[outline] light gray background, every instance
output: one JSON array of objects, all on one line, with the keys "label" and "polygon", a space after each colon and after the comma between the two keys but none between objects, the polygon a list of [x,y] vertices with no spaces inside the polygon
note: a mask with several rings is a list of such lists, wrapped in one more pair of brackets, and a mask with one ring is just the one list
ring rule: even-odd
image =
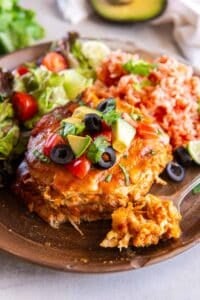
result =
[{"label": "light gray background", "polygon": [[[135,271],[111,274],[91,275],[58,272],[27,263],[19,259],[4,253],[0,252],[0,300],[41,300],[78,300],[94,300],[99,299],[103,300],[122,299],[127,300],[131,299],[136,300],[195,300],[200,299],[200,246],[197,246],[192,249],[179,256],[157,265]],[[97,22],[94,17],[80,24],[71,26],[61,19],[54,0],[24,0],[20,2],[27,7],[34,8],[37,12],[39,21],[43,24],[47,31],[47,36],[45,40],[56,39],[64,35],[67,30],[76,29],[86,35],[101,37],[109,36],[124,39],[134,40],[139,45],[157,51],[161,49],[167,52],[176,53],[177,49],[172,43],[171,32],[171,26],[157,29],[146,27],[149,25],[136,25],[116,26],[105,24],[99,21]]]}]

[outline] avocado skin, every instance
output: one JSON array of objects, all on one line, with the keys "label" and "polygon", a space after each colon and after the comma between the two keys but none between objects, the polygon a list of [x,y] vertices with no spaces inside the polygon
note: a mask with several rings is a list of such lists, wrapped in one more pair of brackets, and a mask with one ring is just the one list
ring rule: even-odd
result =
[{"label": "avocado skin", "polygon": [[[165,11],[168,5],[168,0],[157,0],[163,2],[161,10],[158,11],[158,13],[148,18],[137,20],[136,21],[135,16],[131,17],[127,17],[127,19],[124,18],[122,21],[122,19],[112,18],[114,17],[109,17],[105,15],[105,10],[99,10],[96,6],[96,4],[103,0],[90,0],[90,3],[93,9],[96,14],[96,15],[109,22],[122,23],[144,23],[148,21],[153,20],[161,16]],[[106,7],[105,8],[106,10]]]}]

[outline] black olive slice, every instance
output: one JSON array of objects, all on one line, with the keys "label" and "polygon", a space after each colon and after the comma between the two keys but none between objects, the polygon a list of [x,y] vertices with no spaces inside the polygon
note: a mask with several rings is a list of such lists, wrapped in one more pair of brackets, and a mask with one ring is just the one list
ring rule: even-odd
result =
[{"label": "black olive slice", "polygon": [[74,159],[74,155],[72,150],[69,145],[55,145],[57,146],[53,147],[50,153],[50,157],[53,162],[59,164],[66,164],[70,162]]},{"label": "black olive slice", "polygon": [[174,154],[174,156],[178,163],[185,167],[187,167],[191,166],[191,165],[193,161],[187,150],[182,146],[181,146],[177,148],[176,149],[173,154]]},{"label": "black olive slice", "polygon": [[96,109],[102,112],[102,113],[106,113],[108,112],[116,109],[116,102],[114,98],[109,98],[105,100],[100,103],[99,104]]},{"label": "black olive slice", "polygon": [[102,121],[100,117],[99,115],[98,117],[98,115],[94,113],[89,113],[91,114],[86,114],[85,117],[84,121],[85,123],[86,131],[91,134],[93,134],[101,132],[102,128]]},{"label": "black olive slice", "polygon": [[114,150],[111,146],[110,146],[106,148],[101,157],[99,161],[95,165],[97,168],[102,169],[107,169],[111,168],[115,163],[116,161],[116,154]]},{"label": "black olive slice", "polygon": [[173,162],[168,163],[168,165],[166,167],[166,172],[169,178],[173,180],[173,181],[180,182],[184,179],[185,175],[185,171],[183,167],[177,163],[172,161]]}]

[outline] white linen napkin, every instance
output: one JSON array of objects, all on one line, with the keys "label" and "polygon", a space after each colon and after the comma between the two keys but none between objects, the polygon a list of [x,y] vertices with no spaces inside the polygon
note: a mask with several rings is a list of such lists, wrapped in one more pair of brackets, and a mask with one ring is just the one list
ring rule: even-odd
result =
[{"label": "white linen napkin", "polygon": [[196,65],[200,63],[200,0],[176,0],[178,1],[170,0],[167,8],[164,14],[159,18],[151,22],[154,25],[159,25],[168,23],[172,22],[174,26],[173,27],[172,33],[175,41],[178,45],[184,56],[192,63]]},{"label": "white linen napkin", "polygon": [[76,24],[78,23],[89,16],[90,15],[92,11],[90,6],[87,0],[57,0],[57,3],[60,10],[64,18],[68,21],[74,24]]},{"label": "white linen napkin", "polygon": [[[173,23],[172,33],[175,41],[179,47],[183,55],[192,63],[196,65],[200,64],[200,0],[168,0],[168,6],[166,10],[162,16],[155,20],[149,23],[153,26],[164,26],[169,23]],[[86,18],[90,15],[92,11],[89,5],[87,0],[57,0],[58,5],[62,13],[64,18],[72,23],[76,24]]]}]

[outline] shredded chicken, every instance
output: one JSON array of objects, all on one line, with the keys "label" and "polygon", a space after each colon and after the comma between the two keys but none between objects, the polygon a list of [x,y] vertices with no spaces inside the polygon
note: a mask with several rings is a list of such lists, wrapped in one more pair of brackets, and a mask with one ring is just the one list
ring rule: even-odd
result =
[{"label": "shredded chicken", "polygon": [[110,247],[127,248],[129,245],[137,247],[146,247],[158,243],[160,239],[168,239],[172,238],[176,239],[180,237],[181,232],[179,224],[181,216],[177,209],[174,205],[172,201],[167,200],[163,200],[153,195],[149,194],[139,200],[132,203],[130,201],[127,207],[122,207],[114,211],[112,215],[112,230],[107,235],[101,244],[102,247]]}]

